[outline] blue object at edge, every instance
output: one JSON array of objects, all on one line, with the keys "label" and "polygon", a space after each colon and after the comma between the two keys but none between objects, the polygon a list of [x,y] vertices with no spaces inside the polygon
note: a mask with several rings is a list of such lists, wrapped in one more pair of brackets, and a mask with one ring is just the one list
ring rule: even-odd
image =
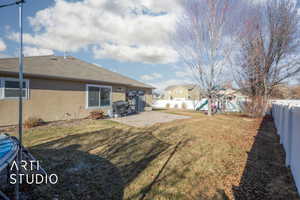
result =
[{"label": "blue object at edge", "polygon": [[[10,154],[10,151],[12,151],[14,144],[12,140],[9,138],[8,137],[1,139],[0,137],[0,160],[5,157],[9,152]],[[1,166],[1,162],[0,164]]]}]

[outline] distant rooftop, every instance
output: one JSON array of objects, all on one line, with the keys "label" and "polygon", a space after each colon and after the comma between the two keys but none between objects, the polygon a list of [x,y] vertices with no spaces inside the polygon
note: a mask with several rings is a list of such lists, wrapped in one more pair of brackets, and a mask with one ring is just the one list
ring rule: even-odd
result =
[{"label": "distant rooftop", "polygon": [[198,86],[194,84],[181,84],[179,85],[175,85],[167,86],[169,87],[165,88],[165,91],[171,90],[178,87],[182,87],[188,89],[193,89]]}]

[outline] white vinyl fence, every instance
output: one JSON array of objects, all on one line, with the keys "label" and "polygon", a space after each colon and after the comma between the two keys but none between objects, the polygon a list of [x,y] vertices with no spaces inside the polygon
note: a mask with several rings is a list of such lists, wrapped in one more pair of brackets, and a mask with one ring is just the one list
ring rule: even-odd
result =
[{"label": "white vinyl fence", "polygon": [[[176,108],[183,109],[196,110],[197,107],[204,103],[205,103],[206,99],[204,99],[199,101],[185,100],[158,100],[154,101],[153,105],[151,105],[155,108]],[[207,105],[200,109],[203,110],[207,110]]]},{"label": "white vinyl fence", "polygon": [[272,106],[272,113],[277,131],[277,132],[280,137],[280,141],[283,145],[286,153],[286,166],[290,166],[299,194],[300,192],[300,101],[295,101],[286,100],[282,101],[273,101]]},{"label": "white vinyl fence", "polygon": [[[188,100],[155,100],[152,106],[154,108],[162,109],[167,108],[174,108],[183,109],[194,110],[198,109],[202,111],[204,111],[208,110],[207,99],[205,99],[205,98],[198,101]],[[242,109],[243,101],[245,100],[235,99],[237,100],[227,101],[226,100],[225,106],[225,110],[228,112],[240,112]]]}]

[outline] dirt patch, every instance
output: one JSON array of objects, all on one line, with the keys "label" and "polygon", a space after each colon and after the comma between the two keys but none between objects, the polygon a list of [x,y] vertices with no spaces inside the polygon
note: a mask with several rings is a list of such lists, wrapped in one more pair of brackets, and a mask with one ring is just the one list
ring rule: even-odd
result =
[{"label": "dirt patch", "polygon": [[266,116],[261,122],[256,135],[254,136],[251,150],[247,152],[248,156],[246,164],[238,187],[233,187],[235,199],[272,199],[299,199],[295,185],[293,182],[293,178],[289,169],[285,165],[285,154],[282,146],[280,143],[279,138],[276,134],[276,130],[274,126],[273,120],[270,116]]}]

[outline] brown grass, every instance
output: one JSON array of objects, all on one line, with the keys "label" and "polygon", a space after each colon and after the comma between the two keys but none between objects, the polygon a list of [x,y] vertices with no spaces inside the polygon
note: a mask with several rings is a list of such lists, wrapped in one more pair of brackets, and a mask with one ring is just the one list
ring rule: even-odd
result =
[{"label": "brown grass", "polygon": [[[54,186],[46,185],[31,187],[30,194],[33,199],[83,199],[167,200],[230,199],[253,199],[257,198],[248,195],[261,190],[260,195],[266,199],[281,199],[297,199],[295,188],[289,172],[284,166],[283,155],[271,120],[262,125],[262,119],[253,119],[236,115],[218,115],[211,117],[199,113],[180,110],[172,111],[173,113],[191,116],[193,118],[155,125],[147,128],[134,128],[107,120],[94,121],[90,120],[84,120],[44,126],[28,130],[25,134],[24,142],[33,154],[43,161],[42,165],[47,169],[48,173],[58,173],[60,180],[59,184]],[[258,174],[255,180],[260,188],[254,187],[248,179]],[[268,142],[262,142],[257,138],[269,138]],[[253,164],[257,158],[259,152],[259,164]],[[272,168],[272,174],[267,170]]]}]

